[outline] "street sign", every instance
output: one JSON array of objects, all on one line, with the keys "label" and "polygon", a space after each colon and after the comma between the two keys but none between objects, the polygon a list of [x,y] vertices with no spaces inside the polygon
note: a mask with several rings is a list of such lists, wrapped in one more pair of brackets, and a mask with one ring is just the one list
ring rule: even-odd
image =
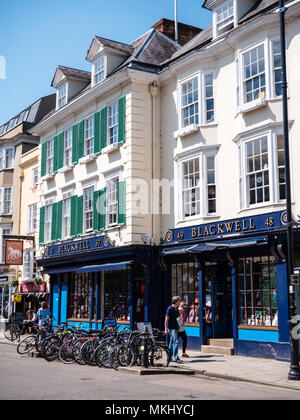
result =
[{"label": "street sign", "polygon": [[20,303],[22,300],[22,295],[18,294],[14,294],[16,295],[13,295],[13,302],[18,303]]}]

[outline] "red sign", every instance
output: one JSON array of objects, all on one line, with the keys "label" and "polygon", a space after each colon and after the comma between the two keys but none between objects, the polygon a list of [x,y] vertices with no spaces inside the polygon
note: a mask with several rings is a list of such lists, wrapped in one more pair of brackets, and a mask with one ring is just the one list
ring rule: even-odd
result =
[{"label": "red sign", "polygon": [[30,283],[22,283],[21,286],[21,293],[38,292],[46,292],[46,283],[42,283],[38,285],[36,283],[32,282]]},{"label": "red sign", "polygon": [[20,241],[6,240],[6,248],[5,246],[6,252],[6,257],[5,264],[10,265],[23,265],[23,241]]}]

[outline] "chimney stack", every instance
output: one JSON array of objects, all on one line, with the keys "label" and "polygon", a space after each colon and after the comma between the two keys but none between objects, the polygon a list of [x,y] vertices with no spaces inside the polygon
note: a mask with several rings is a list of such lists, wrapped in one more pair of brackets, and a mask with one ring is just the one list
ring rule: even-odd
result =
[{"label": "chimney stack", "polygon": [[[178,43],[183,46],[203,30],[200,28],[178,22]],[[163,18],[156,23],[152,27],[165,35],[175,41],[176,26],[174,21],[167,19]]]}]

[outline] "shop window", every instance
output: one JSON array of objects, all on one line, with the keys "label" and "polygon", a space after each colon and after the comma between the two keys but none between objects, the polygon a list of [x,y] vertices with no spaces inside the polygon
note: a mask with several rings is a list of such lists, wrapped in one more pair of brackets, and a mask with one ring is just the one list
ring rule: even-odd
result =
[{"label": "shop window", "polygon": [[274,257],[265,257],[243,258],[239,260],[238,267],[239,289],[240,324],[257,326],[278,327],[277,295],[276,280],[276,267]]},{"label": "shop window", "polygon": [[90,315],[90,293],[89,276],[88,272],[83,274],[73,274],[70,282],[69,293],[69,303],[70,301],[69,310],[69,318],[76,319],[89,319]]},{"label": "shop window", "polygon": [[115,318],[119,321],[129,321],[129,303],[128,299],[130,288],[130,283],[127,269],[116,272],[106,272],[104,282],[104,318]]},{"label": "shop window", "polygon": [[185,303],[185,322],[199,322],[199,284],[197,270],[195,263],[188,263],[186,264],[176,264],[172,265],[172,296],[180,296]]}]

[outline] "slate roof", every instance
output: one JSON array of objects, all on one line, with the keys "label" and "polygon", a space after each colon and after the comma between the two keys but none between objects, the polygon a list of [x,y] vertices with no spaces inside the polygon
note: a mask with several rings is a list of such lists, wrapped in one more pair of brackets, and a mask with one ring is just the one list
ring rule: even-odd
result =
[{"label": "slate roof", "polygon": [[[28,127],[32,127],[34,125],[38,122],[53,109],[55,108],[56,99],[56,95],[52,94],[41,98],[28,107],[24,109],[24,110],[17,114],[7,122],[0,126],[0,138],[6,135],[9,131],[18,126],[22,123],[26,123]],[[3,128],[8,124],[7,130],[2,135]],[[25,120],[24,119],[28,110],[30,110]],[[14,123],[17,117],[18,118],[17,123]]]}]

